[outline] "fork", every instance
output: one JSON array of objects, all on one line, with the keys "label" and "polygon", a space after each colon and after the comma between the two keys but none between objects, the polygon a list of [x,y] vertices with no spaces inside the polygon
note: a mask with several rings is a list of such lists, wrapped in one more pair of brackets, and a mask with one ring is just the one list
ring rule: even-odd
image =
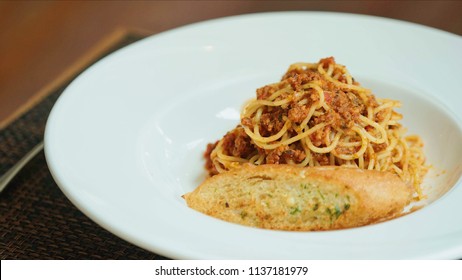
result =
[{"label": "fork", "polygon": [[39,143],[33,148],[23,157],[4,174],[0,177],[0,194],[6,187],[22,168],[44,148],[44,144],[43,140]]}]

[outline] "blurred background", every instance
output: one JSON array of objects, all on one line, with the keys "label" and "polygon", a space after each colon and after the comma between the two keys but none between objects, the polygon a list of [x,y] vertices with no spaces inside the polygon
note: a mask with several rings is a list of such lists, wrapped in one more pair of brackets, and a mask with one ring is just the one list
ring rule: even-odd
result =
[{"label": "blurred background", "polygon": [[118,30],[133,30],[147,35],[154,34],[187,24],[220,17],[257,12],[282,11],[330,11],[374,15],[408,21],[444,30],[462,36],[462,1],[257,1],[108,1],[0,1],[0,123],[7,121],[20,112],[43,89],[86,54],[97,44]]}]

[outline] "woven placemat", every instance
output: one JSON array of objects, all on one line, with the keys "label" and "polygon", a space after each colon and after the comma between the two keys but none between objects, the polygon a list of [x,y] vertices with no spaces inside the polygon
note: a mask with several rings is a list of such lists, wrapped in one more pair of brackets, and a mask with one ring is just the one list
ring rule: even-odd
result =
[{"label": "woven placemat", "polygon": [[[47,166],[43,151],[26,166],[0,195],[0,259],[165,259],[165,258],[142,249],[121,239],[97,225],[78,210],[64,195],[54,181]],[[118,38],[95,59],[88,61],[84,67],[75,71],[74,75],[53,88],[42,100],[0,131],[0,174],[4,173],[31,149],[43,139],[44,130],[47,118],[53,105],[61,93],[74,78],[87,67],[108,54],[118,49],[145,37],[131,32],[127,32]]]}]

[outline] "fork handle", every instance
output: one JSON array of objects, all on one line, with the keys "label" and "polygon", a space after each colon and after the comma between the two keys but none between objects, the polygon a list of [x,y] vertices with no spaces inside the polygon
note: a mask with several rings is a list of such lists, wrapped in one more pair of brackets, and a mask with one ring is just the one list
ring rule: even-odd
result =
[{"label": "fork handle", "polygon": [[10,182],[23,167],[42,150],[43,150],[44,144],[43,140],[32,149],[13,166],[3,175],[0,178],[0,193],[3,191]]}]

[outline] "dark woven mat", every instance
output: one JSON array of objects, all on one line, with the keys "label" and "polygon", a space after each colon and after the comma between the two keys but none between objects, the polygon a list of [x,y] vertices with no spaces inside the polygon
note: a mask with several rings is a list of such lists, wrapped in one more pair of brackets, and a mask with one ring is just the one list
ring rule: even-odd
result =
[{"label": "dark woven mat", "polygon": [[[122,240],[93,222],[72,205],[55,183],[48,169],[43,151],[26,166],[0,195],[0,259],[165,259],[164,257],[151,253]],[[46,121],[53,104],[72,79],[71,78],[60,86],[35,106],[0,131],[0,174],[4,173],[33,147],[42,140]],[[143,38],[134,34],[127,34],[100,58],[119,48]]]}]

